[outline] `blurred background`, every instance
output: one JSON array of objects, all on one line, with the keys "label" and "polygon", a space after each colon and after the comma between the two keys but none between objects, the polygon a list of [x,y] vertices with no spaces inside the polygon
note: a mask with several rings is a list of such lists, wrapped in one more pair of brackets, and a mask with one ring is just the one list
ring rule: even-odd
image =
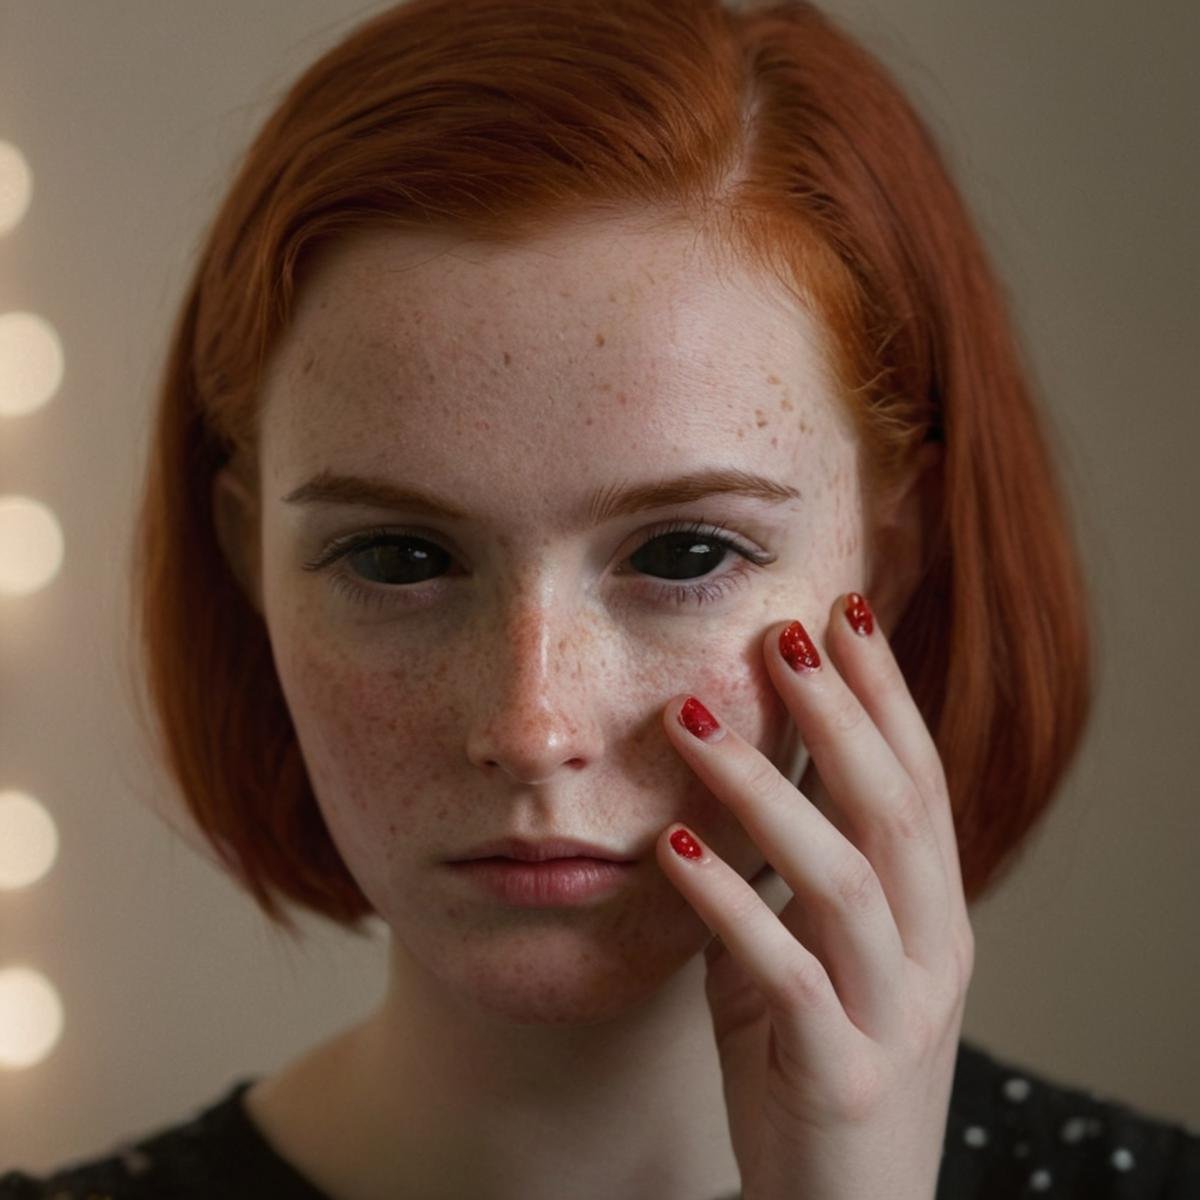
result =
[{"label": "blurred background", "polygon": [[[384,984],[384,926],[363,943],[303,916],[306,943],[294,948],[161,818],[176,796],[140,735],[125,673],[128,540],[162,354],[202,230],[215,210],[236,159],[294,75],[382,4],[312,0],[0,0],[0,1167],[39,1171],[195,1113],[238,1079],[268,1073],[372,1008]],[[827,0],[825,5],[895,70],[943,144],[1004,278],[1032,361],[1089,571],[1099,631],[1099,695],[1087,742],[1054,810],[1005,884],[973,909],[978,957],[963,1034],[1052,1078],[1200,1128],[1200,937],[1200,771],[1196,506],[1190,485],[1200,437],[1196,384],[1196,51],[1200,8],[1185,0],[1132,7],[1107,0]]]}]

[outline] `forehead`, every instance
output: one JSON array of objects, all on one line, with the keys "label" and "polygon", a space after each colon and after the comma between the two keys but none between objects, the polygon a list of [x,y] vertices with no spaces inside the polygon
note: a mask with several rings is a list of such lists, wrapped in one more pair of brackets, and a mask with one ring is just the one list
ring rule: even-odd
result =
[{"label": "forehead", "polygon": [[430,472],[469,491],[492,471],[519,466],[534,491],[564,469],[586,473],[594,463],[600,482],[610,481],[614,459],[632,479],[652,478],[672,467],[722,466],[793,471],[805,447],[831,464],[852,451],[852,432],[832,389],[821,322],[775,281],[752,275],[712,249],[693,228],[610,221],[573,224],[534,242],[504,247],[445,236],[374,229],[325,250],[309,268],[293,321],[269,365],[262,423],[264,464],[285,485],[310,472],[346,467],[394,477]]}]

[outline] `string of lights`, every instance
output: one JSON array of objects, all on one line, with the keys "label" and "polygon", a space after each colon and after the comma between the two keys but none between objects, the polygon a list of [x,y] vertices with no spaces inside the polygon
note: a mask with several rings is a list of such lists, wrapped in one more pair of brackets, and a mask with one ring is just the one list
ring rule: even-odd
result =
[{"label": "string of lights", "polygon": [[[61,340],[52,324],[37,313],[14,309],[0,312],[0,438],[7,423],[30,417],[54,398],[62,382],[64,362]],[[8,493],[0,486],[0,607],[27,602],[52,583],[60,572],[65,552],[61,525],[53,509],[33,496]],[[63,1027],[63,1004],[53,982],[33,964],[8,960],[7,948],[0,944],[0,1072],[28,1069],[45,1060],[60,1040]],[[59,840],[57,826],[47,805],[25,787],[16,786],[0,763],[0,905],[8,894],[35,886],[47,876],[56,862]],[[0,251],[29,211],[33,189],[33,174],[24,155],[16,145],[0,139]]]}]

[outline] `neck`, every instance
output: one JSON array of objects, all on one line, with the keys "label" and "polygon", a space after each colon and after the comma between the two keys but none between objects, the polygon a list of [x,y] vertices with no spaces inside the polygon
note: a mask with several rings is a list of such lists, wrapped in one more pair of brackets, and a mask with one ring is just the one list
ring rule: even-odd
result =
[{"label": "neck", "polygon": [[[246,1093],[249,1114],[276,1149],[332,1200],[393,1200],[397,1197],[455,1200],[467,1194],[485,1200],[612,1200],[728,1200],[741,1190],[724,1101],[722,1074],[706,997],[704,956],[695,952],[683,962],[642,945],[643,937],[616,917],[613,928],[584,942],[564,924],[500,936],[490,930],[477,945],[431,933],[413,955],[393,936],[386,994],[373,1014]],[[778,915],[793,896],[780,877],[765,867],[751,882],[764,902]],[[690,935],[702,947],[705,931],[695,916]],[[666,928],[676,921],[666,901],[658,904]]]},{"label": "neck", "polygon": [[469,1006],[411,959],[393,939],[388,992],[375,1013],[274,1078],[258,1084],[247,1099],[250,1112],[277,1149],[334,1200],[376,1200],[411,1195],[443,1200],[469,1195],[495,1200],[650,1198],[654,1200],[724,1200],[737,1194],[740,1186],[723,1100],[721,1073],[704,992],[704,959],[699,954],[648,998],[630,1007],[609,991],[617,1016],[595,1012],[589,1022],[519,1024],[495,1012]]}]

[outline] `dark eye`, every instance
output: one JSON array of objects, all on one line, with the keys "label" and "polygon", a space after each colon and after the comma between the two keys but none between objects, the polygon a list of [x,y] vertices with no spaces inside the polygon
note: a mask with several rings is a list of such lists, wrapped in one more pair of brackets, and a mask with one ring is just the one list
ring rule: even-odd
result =
[{"label": "dark eye", "polygon": [[[772,564],[776,556],[724,535],[723,526],[680,521],[654,531],[625,561],[634,574],[648,580],[659,578],[663,583],[642,589],[656,601],[697,606],[715,600],[746,581],[750,570]],[[331,572],[331,585],[354,601],[377,608],[390,603],[414,605],[431,603],[439,592],[418,586],[451,572],[455,564],[451,554],[431,539],[391,529],[373,529],[335,540],[315,559],[302,565],[306,571],[321,571],[340,561],[342,565]],[[713,574],[732,553],[738,559],[731,568]]]},{"label": "dark eye", "polygon": [[449,566],[450,556],[437,545],[420,539],[408,537],[391,537],[385,541],[376,541],[345,555],[346,561],[352,564],[357,575],[370,582],[392,585],[404,585],[424,582],[442,573]]},{"label": "dark eye", "polygon": [[737,549],[731,542],[719,537],[691,532],[676,532],[652,538],[629,558],[629,563],[640,572],[663,579],[684,580],[699,578],[717,568],[730,552]]}]

